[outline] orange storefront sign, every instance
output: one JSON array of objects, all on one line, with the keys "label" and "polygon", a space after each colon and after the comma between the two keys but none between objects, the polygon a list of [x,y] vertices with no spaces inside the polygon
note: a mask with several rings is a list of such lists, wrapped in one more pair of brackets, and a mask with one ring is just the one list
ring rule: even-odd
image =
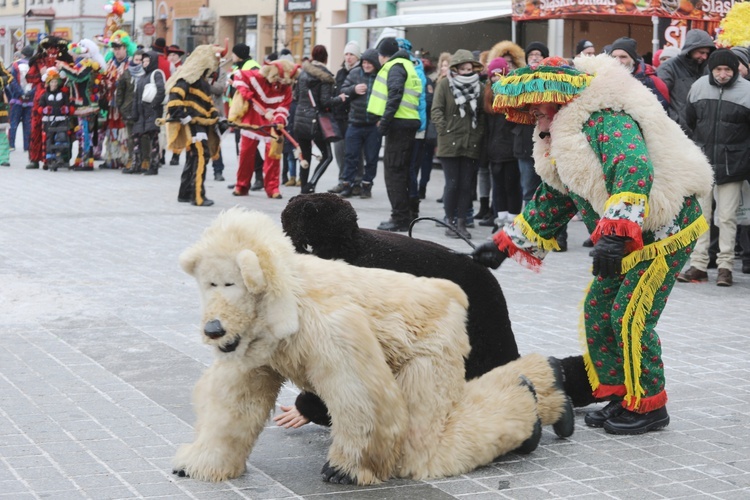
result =
[{"label": "orange storefront sign", "polygon": [[52,36],[55,36],[65,40],[72,40],[72,29],[70,28],[55,28],[51,33]]},{"label": "orange storefront sign", "polygon": [[656,16],[664,18],[683,19],[698,21],[720,21],[729,11],[736,0],[515,0],[513,6],[513,18],[516,21],[548,19],[557,19],[576,16],[587,15],[597,16],[602,15]]}]

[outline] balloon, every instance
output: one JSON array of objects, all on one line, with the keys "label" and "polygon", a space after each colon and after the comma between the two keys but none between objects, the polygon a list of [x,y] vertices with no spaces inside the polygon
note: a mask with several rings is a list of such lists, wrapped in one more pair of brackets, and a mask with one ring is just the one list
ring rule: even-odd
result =
[{"label": "balloon", "polygon": [[113,6],[109,4],[105,5],[104,4],[104,8],[105,12],[110,13],[112,13],[113,9]]}]

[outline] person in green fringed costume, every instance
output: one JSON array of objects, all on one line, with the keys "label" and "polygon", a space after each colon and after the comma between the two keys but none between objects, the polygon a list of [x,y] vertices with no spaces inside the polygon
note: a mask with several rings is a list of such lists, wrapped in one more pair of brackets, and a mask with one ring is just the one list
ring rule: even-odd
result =
[{"label": "person in green fringed costume", "polygon": [[700,150],[665,113],[655,97],[610,56],[577,57],[574,69],[562,58],[546,58],[538,66],[515,70],[493,86],[495,110],[505,112],[509,121],[536,125],[534,154],[535,167],[542,180],[533,199],[515,219],[493,235],[493,240],[475,248],[474,260],[496,269],[507,256],[537,270],[548,252],[557,248],[556,236],[579,211],[593,240],[593,278],[584,305],[585,362],[592,391],[595,398],[612,400],[603,409],[586,414],[585,423],[614,434],[639,434],[665,427],[669,424],[661,343],[655,328],[678,274],[689,257],[698,236],[709,228],[696,198],[711,190],[713,179],[711,168]]}]

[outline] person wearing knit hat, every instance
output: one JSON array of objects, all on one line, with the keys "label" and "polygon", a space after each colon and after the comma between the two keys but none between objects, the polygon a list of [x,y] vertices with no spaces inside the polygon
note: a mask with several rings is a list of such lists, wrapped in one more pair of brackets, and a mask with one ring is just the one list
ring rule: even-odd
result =
[{"label": "person wearing knit hat", "polygon": [[546,45],[541,42],[535,42],[530,43],[525,50],[525,58],[527,66],[534,66],[539,64],[541,60],[549,57],[549,49]]},{"label": "person wearing knit hat", "polygon": [[627,37],[621,37],[614,41],[611,45],[609,52],[610,55],[620,60],[620,63],[632,70],[641,59],[637,52],[637,43],[634,39]]},{"label": "person wearing knit hat", "polygon": [[[685,123],[692,139],[701,146],[704,153],[712,164],[715,176],[715,185],[714,189],[715,215],[714,219],[719,227],[719,252],[716,259],[718,269],[717,286],[731,286],[733,282],[732,274],[737,223],[736,212],[740,202],[743,182],[750,176],[750,82],[739,77],[739,57],[731,50],[722,48],[714,51],[708,58],[709,74],[698,79],[690,89],[685,110]],[[699,240],[690,259],[690,268],[676,279],[682,282],[700,282],[708,280],[709,244],[710,236],[704,234]],[[711,192],[699,201],[706,214],[710,219],[712,204]]]},{"label": "person wearing knit hat", "polygon": [[[492,241],[475,248],[473,255],[475,261],[496,269],[508,256],[528,267],[540,268],[547,253],[557,247],[556,236],[579,211],[593,242],[593,279],[583,303],[585,364],[593,397],[612,401],[606,407],[586,414],[585,423],[613,434],[643,434],[669,425],[661,342],[655,328],[675,281],[675,273],[687,262],[698,236],[709,229],[697,200],[711,192],[713,172],[700,148],[694,144],[657,104],[655,96],[642,86],[633,83],[626,68],[608,55],[576,57],[574,69],[562,58],[545,58],[538,67],[517,69],[493,85],[495,111],[505,112],[510,121],[535,124],[535,168],[543,181],[521,214],[493,235]],[[652,144],[659,148],[658,155],[648,151]]]},{"label": "person wearing knit hat", "polygon": [[714,40],[706,31],[698,29],[691,29],[685,34],[683,46],[679,55],[665,61],[660,65],[657,71],[657,76],[662,79],[668,88],[670,100],[669,113],[670,117],[684,127],[684,112],[687,96],[693,83],[706,73],[707,59],[711,52],[715,49]]},{"label": "person wearing knit hat", "polygon": [[656,95],[666,112],[669,108],[669,91],[666,85],[661,79],[656,76],[657,70],[652,66],[647,64],[638,56],[636,42],[633,38],[623,37],[616,40],[611,46],[610,55],[618,61],[631,72],[632,76],[648,88]]},{"label": "person wearing knit hat", "polygon": [[399,45],[395,38],[388,38],[384,38],[377,47],[378,53],[381,57],[391,57],[399,51]]},{"label": "person wearing knit hat", "polygon": [[663,48],[659,57],[660,64],[664,63],[667,60],[680,55],[680,49],[676,47],[672,46],[667,46]]},{"label": "person wearing knit hat", "polygon": [[[379,117],[367,112],[368,99],[371,94],[380,65],[377,51],[373,49],[367,49],[362,53],[360,63],[351,70],[341,88],[341,92],[347,95],[350,107],[346,132],[344,143],[346,143],[344,165],[342,176],[342,188],[338,195],[347,198],[358,195],[362,198],[370,198],[372,194],[372,187],[377,171],[377,167],[382,139],[376,124]],[[364,167],[362,160],[364,156]]]},{"label": "person wearing knit hat", "polygon": [[492,180],[491,185],[491,209],[486,217],[478,223],[482,226],[493,226],[496,220],[511,220],[521,212],[523,201],[522,197],[521,174],[518,159],[514,157],[513,153],[516,134],[516,124],[507,120],[503,112],[495,112],[492,103],[493,98],[492,85],[501,80],[508,72],[509,64],[505,57],[498,57],[488,62],[488,80],[484,90],[484,109],[486,116],[486,127],[484,145],[488,166],[488,170]]},{"label": "person wearing knit hat", "polygon": [[582,39],[577,43],[575,51],[574,57],[577,57],[581,55],[595,55],[596,53],[594,44],[588,40]]},{"label": "person wearing knit hat", "polygon": [[[340,92],[350,72],[359,62],[361,55],[359,44],[355,41],[349,41],[344,48],[344,60],[340,68],[335,75],[336,91]],[[328,190],[328,192],[339,194],[344,188],[345,146],[345,141],[341,140],[333,143],[333,152],[335,160],[339,170],[338,181],[334,187]],[[339,126],[342,136],[345,137],[348,124],[348,117],[350,109],[350,104],[348,98],[342,105],[338,106],[333,109],[333,116]],[[363,165],[360,163],[359,174],[359,178],[361,179]],[[358,188],[356,194],[360,194]]]},{"label": "person wearing knit hat", "polygon": [[739,59],[739,67],[738,67],[741,77],[747,79],[749,74],[750,66],[750,53],[746,48],[742,47],[732,47],[731,50]]},{"label": "person wearing knit hat", "polygon": [[350,54],[354,56],[358,61],[361,56],[361,51],[360,46],[358,42],[354,40],[348,42],[345,46],[344,51],[344,55]]},{"label": "person wearing knit hat", "polygon": [[237,43],[232,49],[232,53],[236,56],[239,61],[243,61],[250,58],[250,50],[249,46],[244,43]]},{"label": "person wearing knit hat", "polygon": [[499,57],[494,59],[489,63],[487,68],[487,72],[490,77],[496,73],[503,75],[507,74],[508,63],[504,57]]},{"label": "person wearing knit hat", "polygon": [[378,230],[403,232],[408,231],[412,212],[410,202],[410,167],[416,134],[422,124],[419,112],[420,99],[423,91],[423,84],[408,53],[400,48],[395,37],[382,38],[377,48],[381,66],[368,101],[367,112],[380,117],[378,121],[378,132],[385,138],[384,155],[384,179],[391,208],[390,218],[379,225]]}]

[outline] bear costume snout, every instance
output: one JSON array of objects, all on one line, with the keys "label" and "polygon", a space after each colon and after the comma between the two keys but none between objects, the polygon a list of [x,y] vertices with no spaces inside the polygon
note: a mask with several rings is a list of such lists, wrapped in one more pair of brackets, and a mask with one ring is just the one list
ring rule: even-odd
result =
[{"label": "bear costume snout", "polygon": [[206,323],[204,330],[204,334],[208,337],[212,339],[216,339],[224,336],[226,332],[223,328],[221,323],[217,318]]}]

